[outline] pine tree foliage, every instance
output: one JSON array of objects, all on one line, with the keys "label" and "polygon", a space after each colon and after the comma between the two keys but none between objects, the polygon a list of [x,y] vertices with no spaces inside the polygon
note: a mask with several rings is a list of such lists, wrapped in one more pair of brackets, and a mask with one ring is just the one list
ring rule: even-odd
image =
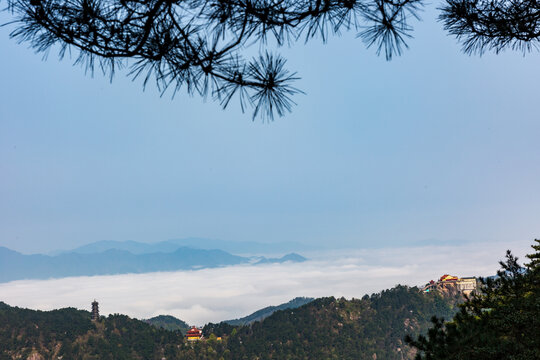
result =
[{"label": "pine tree foliage", "polygon": [[530,269],[536,269],[540,268],[540,239],[535,239],[536,244],[531,245],[531,246],[535,251],[535,253],[529,254],[525,256],[531,261],[527,264],[525,264],[526,267]]},{"label": "pine tree foliage", "polygon": [[414,340],[410,337],[405,340],[419,350],[417,360],[431,360],[500,359],[518,359],[525,360],[540,359],[540,297],[540,247],[539,240],[535,240],[537,244],[532,246],[536,252],[527,256],[531,261],[525,268],[519,265],[517,258],[508,251],[504,262],[500,262],[501,268],[495,277],[483,279],[483,292],[475,295],[462,305],[460,311],[451,322],[445,324],[443,320],[435,317],[431,328],[426,336],[420,336]]},{"label": "pine tree foliage", "polygon": [[463,48],[466,53],[477,53],[481,54],[488,50],[492,50],[497,53],[508,48],[525,52],[538,48],[540,37],[540,2],[533,0],[447,0],[441,11],[440,19],[448,31],[462,40]]},{"label": "pine tree foliage", "polygon": [[[170,88],[173,95],[182,88],[189,93],[212,97],[226,108],[233,97],[238,98],[242,109],[251,108],[254,117],[268,119],[288,113],[294,104],[293,96],[301,91],[293,85],[298,76],[287,69],[285,59],[268,51],[270,44],[287,45],[318,38],[324,41],[330,36],[349,30],[355,31],[368,47],[374,47],[388,59],[402,52],[412,31],[410,20],[418,17],[418,12],[426,0],[68,0],[6,0],[15,26],[11,36],[22,42],[27,42],[38,52],[46,53],[52,48],[59,49],[60,56],[75,53],[76,62],[93,71],[96,67],[112,77],[117,69],[129,66],[129,74],[134,78],[142,77],[144,86],[152,78],[163,95]],[[447,30],[461,40],[466,53],[482,53],[488,50],[500,51],[507,48],[529,51],[537,47],[540,36],[540,3],[535,0],[446,0],[441,9],[440,19]],[[245,58],[246,48],[258,43],[260,55],[250,59]]]},{"label": "pine tree foliage", "polygon": [[[92,70],[97,66],[104,72],[112,76],[116,69],[125,65],[125,59],[132,59],[130,73],[134,77],[144,77],[144,84],[153,77],[162,93],[171,88],[174,93],[183,87],[191,94],[210,95],[226,107],[234,96],[238,96],[243,110],[247,106],[253,107],[253,115],[271,119],[276,114],[280,116],[290,110],[293,103],[292,96],[300,91],[291,84],[298,76],[285,68],[285,59],[266,50],[267,41],[281,45],[319,37],[325,40],[329,35],[354,28],[368,46],[374,46],[389,59],[406,47],[405,41],[412,29],[407,21],[411,16],[416,17],[420,0],[105,0],[8,0],[8,8],[15,17],[16,28],[11,35],[20,41],[27,42],[40,53],[58,44],[61,57],[73,49],[78,50],[77,62]],[[247,61],[242,55],[247,46],[255,43],[261,44],[261,54]]]}]

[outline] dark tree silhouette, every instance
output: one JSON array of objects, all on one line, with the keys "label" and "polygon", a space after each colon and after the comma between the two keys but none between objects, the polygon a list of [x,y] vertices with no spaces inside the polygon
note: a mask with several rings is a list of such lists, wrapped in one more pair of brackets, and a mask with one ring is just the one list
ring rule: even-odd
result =
[{"label": "dark tree silhouette", "polygon": [[526,52],[538,48],[540,37],[540,2],[535,0],[447,0],[439,19],[443,22],[445,29],[462,41],[464,51],[469,54],[474,53],[481,54],[487,50],[492,50],[496,52],[509,48]]},{"label": "dark tree silhouette", "polygon": [[[297,75],[285,69],[285,60],[265,49],[268,39],[281,45],[319,37],[324,41],[330,34],[337,34],[344,30],[355,30],[369,48],[373,46],[389,60],[408,46],[405,42],[412,30],[408,20],[416,17],[423,0],[66,0],[7,0],[9,12],[13,13],[15,28],[10,35],[22,42],[29,42],[36,51],[45,52],[55,45],[59,45],[61,57],[72,49],[78,50],[77,62],[93,71],[96,66],[112,77],[116,69],[126,65],[126,59],[130,59],[130,76],[144,78],[144,85],[153,77],[162,93],[171,87],[173,94],[183,87],[191,94],[210,95],[226,107],[236,94],[243,110],[248,106],[253,107],[253,115],[271,118],[291,110],[293,103],[292,96],[300,91],[292,85]],[[448,31],[463,40],[466,52],[481,52],[487,49],[501,50],[507,47],[529,50],[537,46],[538,32],[539,5],[536,1],[502,0],[447,0],[440,17]],[[242,53],[246,47],[255,43],[261,44],[260,55],[250,60],[244,59]]]},{"label": "dark tree silhouette", "polygon": [[374,46],[389,59],[396,53],[400,53],[411,30],[406,20],[411,16],[416,16],[420,0],[150,0],[8,0],[8,8],[14,16],[16,27],[11,36],[22,42],[29,42],[36,51],[45,52],[58,43],[61,57],[74,47],[79,51],[77,61],[92,70],[97,66],[104,72],[112,76],[116,69],[126,64],[125,59],[132,58],[130,73],[133,77],[143,76],[145,85],[152,76],[156,79],[158,88],[164,93],[170,87],[174,93],[184,86],[188,93],[210,94],[226,108],[234,94],[239,97],[242,108],[253,105],[253,115],[271,118],[276,114],[282,116],[293,104],[292,95],[300,91],[291,85],[297,76],[285,69],[285,59],[261,49],[261,56],[246,61],[241,54],[248,44],[259,43],[264,46],[269,39],[280,45],[293,43],[301,38],[307,40],[319,36],[323,39],[342,30],[354,28],[369,46]]}]

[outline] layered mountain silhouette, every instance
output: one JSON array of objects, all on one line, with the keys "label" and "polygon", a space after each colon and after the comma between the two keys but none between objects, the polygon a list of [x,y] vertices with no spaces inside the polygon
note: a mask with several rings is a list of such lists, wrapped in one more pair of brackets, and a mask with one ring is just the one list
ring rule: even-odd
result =
[{"label": "layered mountain silhouette", "polygon": [[307,260],[298,254],[288,254],[281,258],[249,257],[234,255],[222,250],[215,249],[211,250],[180,247],[172,252],[160,252],[135,254],[125,250],[113,249],[92,253],[78,253],[74,252],[51,256],[39,254],[31,255],[25,255],[4,247],[0,247],[0,282],[24,279],[43,279],[76,276],[107,275],[133,273],[143,273],[161,271],[192,270],[204,268],[211,268],[243,264],[270,263],[279,263],[287,261],[297,262]]},{"label": "layered mountain silhouette", "polygon": [[286,242],[264,243],[252,241],[238,241],[220,240],[192,237],[194,238],[176,239],[169,240],[153,243],[146,243],[134,241],[100,241],[91,243],[68,251],[60,252],[56,252],[55,255],[72,252],[76,253],[85,254],[97,253],[113,249],[127,251],[133,254],[146,254],[160,252],[173,252],[180,248],[185,247],[207,250],[218,249],[234,254],[249,255],[269,255],[317,250],[316,247],[296,242]]}]

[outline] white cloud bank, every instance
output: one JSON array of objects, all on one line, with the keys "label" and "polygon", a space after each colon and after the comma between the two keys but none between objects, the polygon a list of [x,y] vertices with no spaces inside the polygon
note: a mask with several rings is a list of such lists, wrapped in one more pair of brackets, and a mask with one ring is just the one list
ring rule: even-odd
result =
[{"label": "white cloud bank", "polygon": [[16,281],[0,284],[0,300],[14,306],[45,310],[71,306],[87,310],[94,298],[100,301],[101,314],[120,313],[139,318],[146,318],[161,314],[170,314],[193,324],[202,325],[207,322],[215,322],[244,316],[265,306],[280,304],[298,296],[320,297],[331,296],[359,297],[391,287],[397,284],[420,285],[447,273],[463,276],[491,276],[498,268],[497,261],[503,258],[506,249],[510,247],[517,256],[528,252],[529,243],[516,243],[472,244],[457,246],[450,246],[364,250],[352,250],[346,253],[314,254],[309,262],[250,266],[246,265],[204,270],[66,278],[61,279]]}]

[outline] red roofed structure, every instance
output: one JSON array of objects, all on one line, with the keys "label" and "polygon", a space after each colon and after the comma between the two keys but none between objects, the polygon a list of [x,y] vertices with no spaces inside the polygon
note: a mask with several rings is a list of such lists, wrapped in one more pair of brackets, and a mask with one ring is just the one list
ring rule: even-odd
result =
[{"label": "red roofed structure", "polygon": [[445,274],[436,282],[432,280],[423,287],[421,291],[425,292],[438,291],[444,290],[445,291],[455,291],[463,293],[469,295],[476,290],[478,286],[476,277],[467,277],[461,278],[447,274]]},{"label": "red roofed structure", "polygon": [[194,341],[202,339],[203,336],[202,331],[195,326],[191,326],[193,327],[191,329],[187,331],[186,336],[187,340],[190,341]]},{"label": "red roofed structure", "polygon": [[442,276],[441,277],[439,281],[444,282],[456,282],[460,279],[456,276],[454,276],[446,274]]}]

